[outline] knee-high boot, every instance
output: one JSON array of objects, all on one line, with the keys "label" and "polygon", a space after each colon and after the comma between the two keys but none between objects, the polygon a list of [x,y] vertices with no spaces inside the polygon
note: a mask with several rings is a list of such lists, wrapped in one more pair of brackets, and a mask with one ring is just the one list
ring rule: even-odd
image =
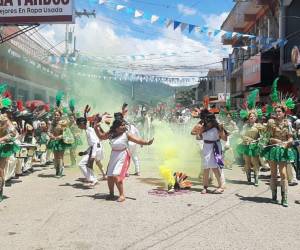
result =
[{"label": "knee-high boot", "polygon": [[272,202],[274,203],[278,203],[277,196],[277,182],[276,178],[275,180],[271,178],[270,185],[270,186],[272,193]]},{"label": "knee-high boot", "polygon": [[281,194],[282,198],[281,202],[282,206],[287,207],[288,207],[288,198],[287,200],[288,192],[288,184],[287,180],[282,180],[281,183]]},{"label": "knee-high boot", "polygon": [[5,183],[4,178],[0,177],[0,203],[3,199],[3,195],[4,181]]},{"label": "knee-high boot", "polygon": [[60,158],[58,162],[59,162],[58,168],[59,170],[58,176],[61,177],[63,176],[64,167],[63,164],[63,160],[61,159]]},{"label": "knee-high boot", "polygon": [[55,174],[57,177],[59,174],[59,160],[58,159],[54,159]]}]

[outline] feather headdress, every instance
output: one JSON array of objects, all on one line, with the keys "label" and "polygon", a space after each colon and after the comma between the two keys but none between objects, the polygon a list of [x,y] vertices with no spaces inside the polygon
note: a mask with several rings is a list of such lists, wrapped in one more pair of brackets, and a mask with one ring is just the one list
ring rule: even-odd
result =
[{"label": "feather headdress", "polygon": [[9,108],[11,106],[12,102],[10,98],[6,96],[3,95],[7,92],[7,83],[6,85],[5,83],[0,85],[0,109],[5,108]]},{"label": "feather headdress", "polygon": [[246,107],[240,111],[240,117],[243,119],[247,119],[249,115],[249,114],[254,113],[257,117],[261,118],[263,114],[261,109],[256,107],[256,101],[259,94],[259,90],[257,89],[253,89],[249,94],[247,98]]},{"label": "feather headdress", "polygon": [[286,111],[294,109],[295,107],[294,97],[293,96],[285,95],[282,93],[278,91],[278,85],[279,77],[277,77],[274,81],[272,87],[271,99],[272,101],[273,107],[280,106],[282,106]]},{"label": "feather headdress", "polygon": [[225,118],[229,113],[234,120],[237,116],[237,112],[236,112],[230,109],[232,109],[231,103],[231,99],[228,95],[226,98],[225,108],[222,111],[221,109],[220,116],[224,118]]}]

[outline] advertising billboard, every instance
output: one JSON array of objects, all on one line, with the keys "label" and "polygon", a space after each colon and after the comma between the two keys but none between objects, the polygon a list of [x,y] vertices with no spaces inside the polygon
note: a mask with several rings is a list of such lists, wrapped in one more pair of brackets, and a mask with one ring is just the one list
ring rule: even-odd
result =
[{"label": "advertising billboard", "polygon": [[25,24],[52,23],[74,23],[74,0],[0,0],[0,25]]}]

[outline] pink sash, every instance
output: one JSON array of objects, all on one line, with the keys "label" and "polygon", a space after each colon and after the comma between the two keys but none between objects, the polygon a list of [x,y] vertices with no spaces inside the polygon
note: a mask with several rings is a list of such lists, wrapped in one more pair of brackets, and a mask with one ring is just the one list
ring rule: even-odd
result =
[{"label": "pink sash", "polygon": [[119,181],[123,181],[125,179],[126,175],[126,174],[128,171],[130,164],[130,160],[131,158],[128,150],[126,148],[126,155],[123,166],[122,167],[120,174],[118,178]]}]

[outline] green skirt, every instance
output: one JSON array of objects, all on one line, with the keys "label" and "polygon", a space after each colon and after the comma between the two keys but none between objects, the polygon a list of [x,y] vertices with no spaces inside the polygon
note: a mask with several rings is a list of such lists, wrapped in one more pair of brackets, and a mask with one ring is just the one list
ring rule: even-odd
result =
[{"label": "green skirt", "polygon": [[20,151],[20,147],[15,143],[9,143],[5,144],[0,144],[0,158],[7,158],[16,153]]},{"label": "green skirt", "polygon": [[240,144],[239,144],[236,149],[238,154],[243,155],[249,156],[251,157],[255,157],[260,155],[260,149],[257,143],[248,145]]},{"label": "green skirt", "polygon": [[279,146],[275,146],[271,147],[268,147],[263,150],[262,155],[263,156],[264,156],[266,160],[270,161],[281,162],[295,162],[297,158],[297,153],[296,149],[292,148],[286,148]]},{"label": "green skirt", "polygon": [[71,144],[67,144],[62,141],[64,140],[50,140],[47,146],[47,148],[55,152],[62,152],[71,147],[73,145]]}]

